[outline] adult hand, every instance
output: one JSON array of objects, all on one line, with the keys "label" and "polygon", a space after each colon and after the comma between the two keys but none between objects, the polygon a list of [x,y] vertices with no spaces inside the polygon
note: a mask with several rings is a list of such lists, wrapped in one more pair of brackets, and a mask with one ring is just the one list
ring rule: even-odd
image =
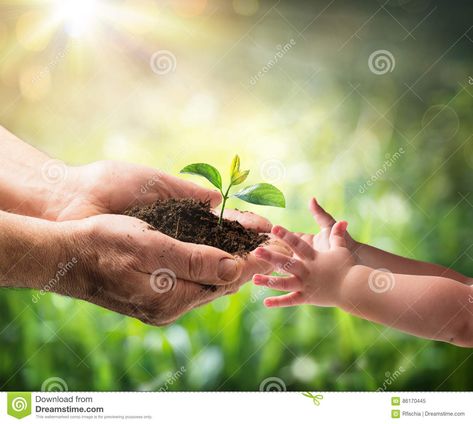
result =
[{"label": "adult hand", "polygon": [[[190,182],[168,175],[161,171],[149,167],[114,161],[100,161],[82,166],[68,166],[62,161],[53,159],[21,140],[0,125],[0,209],[14,213],[56,221],[79,219],[103,213],[121,213],[128,208],[137,204],[151,203],[157,199],[178,198],[190,197],[202,201],[209,200],[213,208],[221,202],[221,196],[217,191],[204,188]],[[227,217],[237,220],[243,225],[261,232],[269,232],[271,227],[268,221],[255,215],[237,213]]]},{"label": "adult hand", "polygon": [[144,166],[116,161],[104,160],[81,166],[67,167],[63,172],[63,180],[58,182],[58,190],[68,194],[60,201],[49,205],[44,214],[55,220],[61,221],[82,218],[100,214],[113,213],[120,213],[133,206],[143,204],[148,204],[158,199],[181,198],[192,198],[203,201],[210,201],[212,207],[219,204],[221,200],[220,192],[201,187],[193,183],[167,174],[159,170]]},{"label": "adult hand", "polygon": [[84,219],[59,223],[0,211],[0,286],[32,288],[38,290],[33,296],[34,303],[41,298],[42,293],[50,291],[91,302],[117,312],[135,317],[147,323],[158,325],[168,324],[189,310],[223,295],[234,292],[255,273],[269,272],[272,267],[256,259],[252,253],[245,259],[237,258],[212,247],[180,242],[152,229],[141,220],[121,215],[99,215]]},{"label": "adult hand", "polygon": [[[57,292],[85,300],[126,315],[133,316],[144,322],[155,325],[169,324],[186,312],[225,294],[233,293],[255,273],[266,273],[272,271],[272,266],[250,254],[245,258],[235,257],[220,250],[212,247],[181,242],[152,229],[144,222],[134,218],[120,215],[99,215],[86,219],[58,224],[63,226],[65,239],[73,241],[66,250],[68,258],[76,257],[78,264],[65,283],[54,288]],[[275,244],[271,248],[287,253],[287,249],[280,245]]]},{"label": "adult hand", "polygon": [[[68,167],[64,172],[64,181],[59,182],[60,191],[67,195],[54,198],[54,202],[50,202],[44,212],[45,216],[58,221],[77,219],[100,214],[115,213],[120,213],[135,205],[148,204],[158,199],[164,200],[171,198],[191,198],[202,201],[209,201],[212,208],[218,206],[221,201],[221,196],[218,191],[205,188],[188,181],[169,175],[162,171],[153,168],[122,162],[105,160],[77,167]],[[244,226],[259,232],[269,232],[272,224],[266,219],[250,212],[245,212],[226,210],[224,214],[225,218],[238,221]]]},{"label": "adult hand", "polygon": [[[134,205],[150,203],[157,199],[192,197],[201,201],[209,200],[213,207],[221,201],[220,194],[151,168],[114,161],[102,161],[79,167],[68,167],[62,162],[52,159],[17,138],[0,126],[0,155],[4,160],[0,169],[0,208],[18,214],[47,219],[40,226],[49,226],[48,221],[64,221],[53,225],[44,237],[48,244],[42,250],[46,255],[40,263],[51,259],[54,248],[69,250],[82,259],[76,271],[70,272],[65,280],[71,279],[71,284],[58,284],[46,289],[90,301],[116,311],[156,324],[168,323],[190,309],[226,293],[235,291],[256,272],[263,273],[272,271],[250,254],[244,259],[236,259],[235,276],[227,278],[218,274],[218,258],[229,257],[226,253],[210,247],[181,243],[147,227],[144,222],[120,215],[102,215],[112,213],[117,214]],[[162,292],[152,296],[144,281],[151,276],[155,279],[161,274],[153,272],[167,266],[176,276],[175,288],[166,297]],[[269,232],[271,225],[266,219],[250,213],[227,211],[225,216],[259,232]],[[44,288],[45,281],[35,281],[29,273],[25,278],[26,287]],[[57,243],[51,236],[58,228],[64,228],[64,235]],[[3,285],[12,285],[12,278],[3,280]],[[4,260],[8,266],[8,256]]]}]

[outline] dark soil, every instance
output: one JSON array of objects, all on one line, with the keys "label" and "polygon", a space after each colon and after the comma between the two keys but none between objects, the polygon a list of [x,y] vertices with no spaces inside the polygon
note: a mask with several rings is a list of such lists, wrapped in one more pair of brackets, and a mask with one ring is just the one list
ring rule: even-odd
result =
[{"label": "dark soil", "polygon": [[268,236],[245,228],[237,222],[224,219],[219,226],[218,217],[211,212],[209,202],[199,202],[192,199],[171,199],[167,200],[159,200],[150,205],[133,207],[124,214],[141,219],[165,234],[181,241],[212,246],[233,254],[244,256],[268,240]]}]

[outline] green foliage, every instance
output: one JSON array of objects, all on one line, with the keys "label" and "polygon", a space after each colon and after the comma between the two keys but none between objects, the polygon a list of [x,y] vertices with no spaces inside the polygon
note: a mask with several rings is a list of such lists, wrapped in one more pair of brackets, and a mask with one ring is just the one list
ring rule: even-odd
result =
[{"label": "green foliage", "polygon": [[[240,159],[238,155],[235,155],[230,166],[230,181],[226,191],[223,190],[222,183],[222,178],[220,173],[214,166],[204,163],[196,163],[185,166],[179,173],[198,175],[203,177],[210,181],[214,186],[218,188],[223,198],[220,216],[219,217],[219,224],[221,223],[226,203],[230,196],[229,194],[231,187],[241,184],[246,180],[249,174],[249,170],[240,171]],[[233,195],[232,196],[253,204],[280,207],[285,207],[285,198],[282,192],[272,184],[265,183],[261,183],[246,187]]]},{"label": "green foliage", "polygon": [[179,172],[182,173],[197,175],[201,176],[205,178],[217,188],[222,191],[222,179],[220,173],[216,168],[211,165],[204,163],[195,163],[186,166]]},{"label": "green foliage", "polygon": [[281,191],[272,185],[267,183],[260,183],[255,185],[249,186],[232,195],[249,203],[264,205],[269,205],[274,206],[285,207],[285,199]]}]

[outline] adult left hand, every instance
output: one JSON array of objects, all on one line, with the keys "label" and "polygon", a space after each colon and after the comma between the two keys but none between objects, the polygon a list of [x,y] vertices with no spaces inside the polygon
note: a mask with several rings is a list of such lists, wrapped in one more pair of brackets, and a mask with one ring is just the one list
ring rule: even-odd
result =
[{"label": "adult left hand", "polygon": [[[141,204],[148,204],[158,199],[181,198],[191,198],[202,201],[209,201],[212,207],[218,206],[221,202],[221,196],[218,191],[205,188],[153,168],[124,162],[104,160],[77,167],[68,167],[65,172],[65,177],[60,189],[66,194],[62,196],[55,196],[54,202],[45,209],[46,218],[59,221],[78,219],[100,214],[120,213],[133,206]],[[227,210],[224,215],[227,219],[236,220],[246,227],[259,232],[270,232],[271,224],[268,220],[253,213]]]}]

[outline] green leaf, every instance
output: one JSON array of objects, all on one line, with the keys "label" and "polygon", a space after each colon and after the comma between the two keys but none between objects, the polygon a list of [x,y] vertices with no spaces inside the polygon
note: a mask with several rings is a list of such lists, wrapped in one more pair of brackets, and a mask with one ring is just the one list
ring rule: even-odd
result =
[{"label": "green leaf", "polygon": [[248,170],[244,171],[240,171],[232,176],[231,185],[236,185],[240,184],[245,181],[250,171]]},{"label": "green leaf", "polygon": [[240,172],[240,159],[238,155],[234,155],[236,156],[233,158],[230,170],[230,174],[231,180]]},{"label": "green leaf", "polygon": [[183,173],[202,176],[212,183],[216,187],[220,190],[222,189],[222,180],[221,176],[219,172],[216,168],[211,165],[204,163],[196,163],[185,166],[179,173]]},{"label": "green leaf", "polygon": [[274,186],[270,184],[266,183],[262,183],[250,186],[249,186],[232,195],[249,203],[261,205],[273,206],[280,207],[285,207],[285,198],[282,192]]}]

